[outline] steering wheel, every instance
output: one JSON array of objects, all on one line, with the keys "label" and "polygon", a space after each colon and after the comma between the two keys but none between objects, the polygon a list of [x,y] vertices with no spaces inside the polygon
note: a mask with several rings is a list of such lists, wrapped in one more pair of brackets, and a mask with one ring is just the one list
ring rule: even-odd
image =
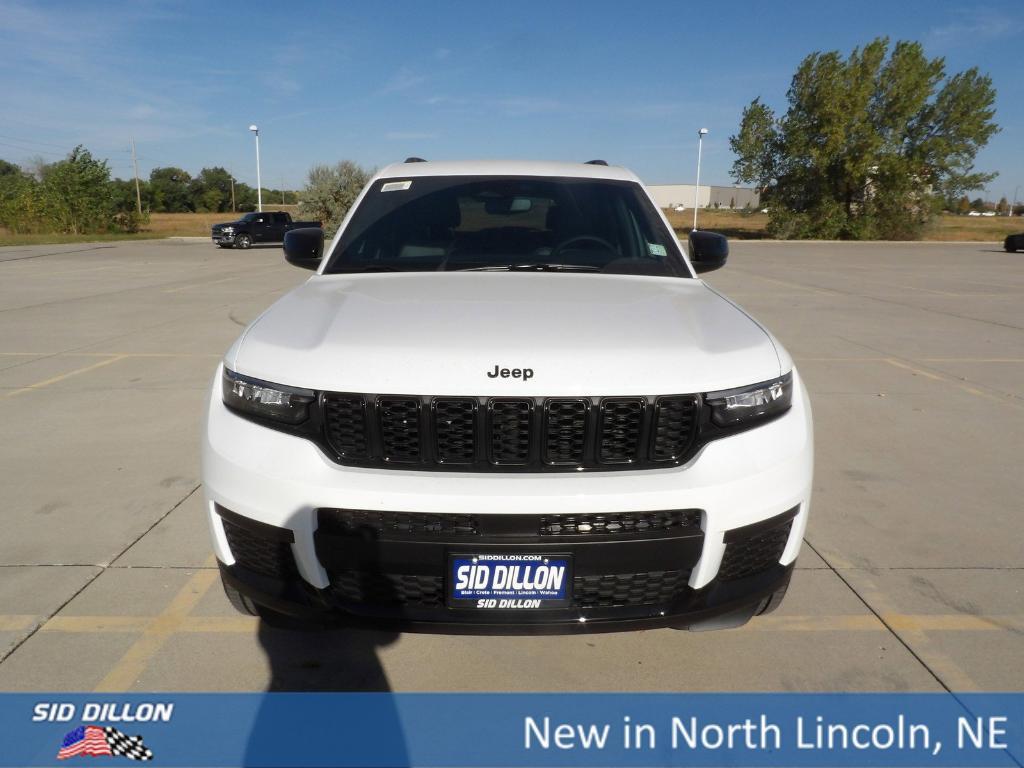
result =
[{"label": "steering wheel", "polygon": [[556,245],[551,252],[551,257],[553,257],[570,246],[576,243],[589,241],[600,245],[612,253],[617,253],[616,249],[611,243],[604,239],[594,235],[583,234],[571,237]]}]

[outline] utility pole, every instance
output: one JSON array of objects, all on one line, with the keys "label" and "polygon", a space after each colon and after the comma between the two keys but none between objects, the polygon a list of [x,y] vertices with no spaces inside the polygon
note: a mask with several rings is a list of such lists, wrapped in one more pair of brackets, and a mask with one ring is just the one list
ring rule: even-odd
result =
[{"label": "utility pole", "polygon": [[230,177],[231,198],[232,208],[232,213],[236,212],[235,193],[235,188],[234,183],[235,181],[232,174]]},{"label": "utility pole", "polygon": [[137,212],[141,217],[141,201],[140,186],[136,153],[134,138],[131,138],[131,153],[134,172],[135,186],[137,202]]}]

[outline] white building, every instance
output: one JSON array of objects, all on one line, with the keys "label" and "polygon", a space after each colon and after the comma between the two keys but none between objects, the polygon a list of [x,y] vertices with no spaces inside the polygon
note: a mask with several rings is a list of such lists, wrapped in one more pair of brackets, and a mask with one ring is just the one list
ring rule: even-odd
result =
[{"label": "white building", "polygon": [[[760,203],[758,190],[749,187],[700,185],[697,200],[698,207],[702,208],[715,207],[740,209],[749,204],[750,208],[758,208]],[[658,207],[667,208],[681,205],[689,209],[693,209],[695,184],[671,184],[669,185],[649,185],[648,187]]]}]

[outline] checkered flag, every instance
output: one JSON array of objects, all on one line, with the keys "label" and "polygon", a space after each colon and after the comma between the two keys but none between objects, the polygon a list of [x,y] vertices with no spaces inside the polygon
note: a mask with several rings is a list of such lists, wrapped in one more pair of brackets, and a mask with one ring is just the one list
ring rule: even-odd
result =
[{"label": "checkered flag", "polygon": [[112,727],[104,727],[104,733],[111,750],[112,756],[123,756],[129,759],[147,761],[153,759],[153,752],[145,746],[141,736],[129,736]]}]

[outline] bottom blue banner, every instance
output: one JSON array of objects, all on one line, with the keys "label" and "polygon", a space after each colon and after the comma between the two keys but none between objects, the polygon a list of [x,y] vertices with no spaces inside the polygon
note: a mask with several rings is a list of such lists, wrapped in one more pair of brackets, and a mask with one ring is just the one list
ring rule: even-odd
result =
[{"label": "bottom blue banner", "polygon": [[439,694],[335,693],[73,695],[56,694],[0,694],[0,766],[125,765],[128,761],[167,766],[362,766],[803,766],[1019,766],[1024,755],[1024,694]]}]

